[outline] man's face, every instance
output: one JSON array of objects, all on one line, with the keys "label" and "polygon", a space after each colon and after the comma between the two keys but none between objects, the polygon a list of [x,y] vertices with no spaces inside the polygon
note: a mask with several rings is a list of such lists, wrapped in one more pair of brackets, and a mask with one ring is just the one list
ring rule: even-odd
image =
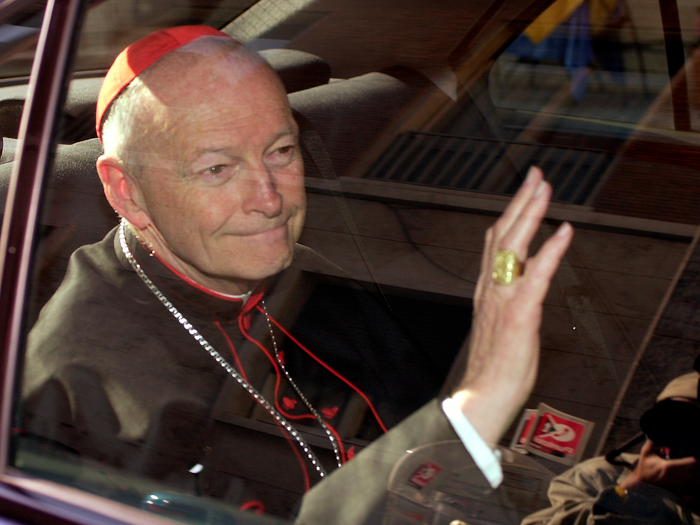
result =
[{"label": "man's face", "polygon": [[145,210],[185,274],[204,285],[226,293],[244,293],[259,281],[284,269],[291,263],[295,243],[300,235],[305,217],[305,201],[302,160],[298,145],[298,128],[292,116],[284,89],[272,71],[244,53],[236,52],[227,56],[207,56],[178,53],[145,81],[162,110],[154,121],[156,151],[151,154],[138,184]]}]

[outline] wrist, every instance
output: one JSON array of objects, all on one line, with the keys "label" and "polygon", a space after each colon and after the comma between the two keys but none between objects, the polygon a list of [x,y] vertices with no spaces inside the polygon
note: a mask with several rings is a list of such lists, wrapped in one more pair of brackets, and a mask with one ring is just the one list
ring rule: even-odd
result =
[{"label": "wrist", "polygon": [[620,489],[627,492],[634,487],[638,485],[641,481],[638,474],[636,470],[634,470],[623,480],[619,484]]},{"label": "wrist", "polygon": [[512,415],[518,410],[512,408],[512,404],[507,403],[504,399],[490,392],[487,396],[475,389],[466,388],[456,391],[450,397],[459,408],[462,413],[471,423],[475,430],[483,440],[492,448],[496,446],[512,421]]},{"label": "wrist", "polygon": [[449,397],[444,399],[441,406],[453,429],[492,488],[497,488],[503,480],[503,472],[500,465],[500,451],[491,449],[481,437],[453,399]]}]

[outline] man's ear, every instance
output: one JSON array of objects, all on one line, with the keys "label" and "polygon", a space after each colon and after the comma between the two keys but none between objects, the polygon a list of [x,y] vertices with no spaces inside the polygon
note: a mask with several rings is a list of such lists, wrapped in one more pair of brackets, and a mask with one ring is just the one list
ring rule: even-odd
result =
[{"label": "man's ear", "polygon": [[102,154],[96,162],[97,171],[103,186],[106,198],[115,211],[136,227],[142,229],[152,223],[148,214],[138,185],[134,178],[127,173],[122,163],[116,159]]}]

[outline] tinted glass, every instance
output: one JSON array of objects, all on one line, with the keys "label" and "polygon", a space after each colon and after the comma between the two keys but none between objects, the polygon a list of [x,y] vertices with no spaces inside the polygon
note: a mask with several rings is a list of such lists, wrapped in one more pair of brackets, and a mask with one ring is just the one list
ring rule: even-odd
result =
[{"label": "tinted glass", "polygon": [[[484,235],[523,180],[529,166],[539,165],[554,188],[553,202],[533,250],[565,220],[574,224],[577,233],[545,301],[539,376],[522,416],[541,415],[530,427],[518,418],[501,441],[507,482],[495,493],[471,483],[461,444],[427,446],[400,463],[390,485],[380,474],[388,524],[479,517],[491,522],[514,523],[548,504],[545,493],[550,479],[573,465],[611,450],[638,432],[638,420],[667,381],[691,369],[698,342],[693,325],[695,244],[698,216],[695,8],[688,3],[640,0],[585,2],[559,0],[553,15],[546,2],[466,0],[330,0],[157,2],[104,1],[88,10],[42,206],[31,288],[26,305],[11,466],[33,476],[58,482],[159,515],[192,522],[219,523],[236,517],[238,509],[286,520],[296,517],[307,489],[329,487],[329,501],[345,494],[320,476],[349,462],[372,442],[455,384],[466,356],[459,352],[469,334]],[[265,276],[249,298],[212,285],[221,256],[205,233],[213,224],[231,226],[250,185],[236,188],[216,177],[248,153],[222,154],[221,136],[259,149],[256,132],[222,124],[216,136],[202,132],[196,108],[140,139],[138,170],[131,175],[143,207],[159,218],[162,238],[138,238],[109,205],[94,163],[105,151],[94,130],[95,102],[107,67],[123,47],[156,30],[188,23],[220,28],[260,54],[280,76],[299,127],[299,144],[266,143],[265,153],[303,157],[305,199],[290,174],[283,185],[290,218],[307,214],[291,267]],[[17,64],[27,62],[34,17],[17,24],[24,33],[0,85],[4,145],[0,176],[9,181],[28,71]],[[206,185],[206,199],[187,173],[170,186],[148,177],[183,162],[181,153],[199,148],[216,157],[195,170]],[[211,112],[225,124],[234,110],[224,81],[199,70],[187,87],[206,96],[221,81],[220,104]],[[577,437],[558,441],[545,438],[564,419]],[[184,255],[182,268],[161,257],[162,245]],[[240,246],[229,256],[245,262],[257,256]],[[362,473],[356,483],[371,485],[372,473]],[[356,501],[360,513],[375,502]],[[172,85],[183,81],[173,65]],[[250,238],[261,232],[246,223]],[[524,428],[533,434],[519,443]]]}]

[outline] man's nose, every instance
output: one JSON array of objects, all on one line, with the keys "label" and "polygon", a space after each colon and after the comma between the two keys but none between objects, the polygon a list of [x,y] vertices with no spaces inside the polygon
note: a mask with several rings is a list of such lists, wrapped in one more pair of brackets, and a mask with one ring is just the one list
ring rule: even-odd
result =
[{"label": "man's nose", "polygon": [[283,196],[279,191],[275,177],[273,172],[263,165],[258,165],[248,171],[244,185],[243,206],[244,213],[260,213],[267,217],[271,218],[281,214],[283,207]]}]

